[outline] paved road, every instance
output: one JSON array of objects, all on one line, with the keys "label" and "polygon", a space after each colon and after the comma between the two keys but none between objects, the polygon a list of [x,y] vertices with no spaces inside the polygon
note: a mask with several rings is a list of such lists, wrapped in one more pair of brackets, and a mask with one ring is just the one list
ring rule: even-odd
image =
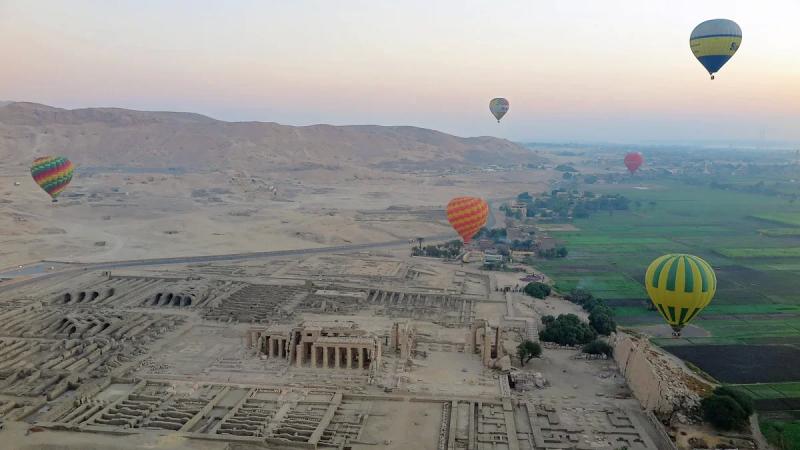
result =
[{"label": "paved road", "polygon": [[[87,264],[71,264],[68,269],[36,274],[28,279],[13,283],[7,282],[0,285],[0,292],[33,283],[41,280],[85,271],[119,269],[141,266],[197,263],[255,259],[275,257],[297,256],[330,253],[340,253],[364,251],[382,248],[409,245],[409,241],[405,239],[373,243],[359,244],[288,250],[253,252],[215,255],[129,260]],[[454,238],[452,234],[442,234],[425,237],[425,241],[434,241]],[[9,271],[0,275],[12,276],[15,272]],[[56,263],[44,262],[37,265],[53,265]]]}]

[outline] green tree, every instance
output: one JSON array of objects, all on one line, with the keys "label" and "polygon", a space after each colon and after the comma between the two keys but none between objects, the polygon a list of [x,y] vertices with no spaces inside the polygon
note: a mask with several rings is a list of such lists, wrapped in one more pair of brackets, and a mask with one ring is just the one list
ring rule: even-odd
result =
[{"label": "green tree", "polygon": [[568,293],[565,297],[568,300],[579,305],[583,305],[586,301],[594,299],[594,297],[592,293],[584,289],[579,288],[575,288]]},{"label": "green tree", "polygon": [[719,386],[714,391],[714,395],[728,396],[734,399],[742,408],[748,417],[754,413],[754,404],[752,398],[740,390],[726,386]]},{"label": "green tree", "polygon": [[517,355],[524,366],[533,358],[537,358],[541,356],[542,350],[541,345],[538,343],[527,339],[519,344],[517,348]]},{"label": "green tree", "polygon": [[557,343],[561,345],[582,345],[590,342],[596,338],[596,332],[586,323],[582,321],[575,314],[563,314],[558,316],[555,320],[540,331],[539,336],[541,341]]},{"label": "green tree", "polygon": [[610,358],[613,354],[613,347],[605,341],[600,339],[595,340],[586,344],[582,348],[582,352],[589,354],[603,354]]},{"label": "green tree", "polygon": [[616,331],[616,324],[611,310],[604,305],[594,308],[589,315],[589,324],[598,334],[606,336],[615,331]]},{"label": "green tree", "polygon": [[523,292],[528,295],[536,298],[543,299],[548,296],[551,292],[551,287],[545,283],[537,282],[530,282],[524,287]]},{"label": "green tree", "polygon": [[701,401],[701,407],[704,419],[716,428],[723,430],[742,429],[746,423],[749,416],[741,406],[734,398],[727,395],[719,395],[713,394],[709,397],[705,398]]},{"label": "green tree", "polygon": [[533,197],[526,191],[521,193],[517,196],[517,200],[520,202],[526,203],[530,203],[533,201]]},{"label": "green tree", "polygon": [[546,326],[551,324],[555,321],[555,317],[551,315],[543,315],[541,319],[542,324]]}]

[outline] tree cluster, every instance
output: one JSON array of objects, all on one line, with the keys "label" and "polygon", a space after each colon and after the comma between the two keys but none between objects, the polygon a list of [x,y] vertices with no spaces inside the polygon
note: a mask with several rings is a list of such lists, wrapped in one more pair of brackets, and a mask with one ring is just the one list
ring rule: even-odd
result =
[{"label": "tree cluster", "polygon": [[459,240],[452,240],[442,244],[432,245],[428,245],[421,248],[417,247],[412,248],[412,256],[424,256],[437,258],[452,259],[457,257],[461,252],[464,244]]},{"label": "tree cluster", "polygon": [[551,288],[548,284],[539,282],[530,282],[523,288],[523,292],[528,295],[536,298],[543,299],[547,297],[551,292]]},{"label": "tree cluster", "polygon": [[567,248],[563,246],[553,248],[544,250],[540,249],[537,251],[537,255],[544,258],[562,258],[567,256],[568,252]]},{"label": "tree cluster", "polygon": [[[586,323],[581,321],[579,317],[573,314],[563,314],[554,319],[550,316],[545,316],[541,319],[545,327],[539,334],[540,341],[553,342],[562,345],[568,345],[573,346],[586,344],[594,340],[598,334]],[[547,322],[544,321],[547,317]]]},{"label": "tree cluster", "polygon": [[511,250],[529,251],[534,247],[534,243],[533,239],[519,240],[514,239],[510,245]]},{"label": "tree cluster", "polygon": [[718,429],[725,430],[742,429],[747,425],[749,417],[754,412],[754,407],[752,399],[745,394],[730,387],[721,386],[715,389],[712,395],[703,399],[701,403],[701,407],[704,419]]},{"label": "tree cluster", "polygon": [[584,200],[576,204],[573,209],[573,216],[576,218],[587,218],[593,213],[601,211],[629,210],[630,206],[630,200],[624,196],[616,194],[605,194],[598,197]]},{"label": "tree cluster", "polygon": [[612,332],[616,331],[616,325],[613,310],[606,305],[601,299],[597,298],[590,292],[583,289],[573,289],[565,298],[574,303],[581,305],[583,309],[589,313],[589,324],[598,334],[607,336]]},{"label": "tree cluster", "polygon": [[596,339],[589,343],[585,344],[582,348],[583,353],[598,355],[602,354],[608,357],[613,357],[613,348],[610,344],[605,341],[601,339]]},{"label": "tree cluster", "polygon": [[[629,210],[631,201],[626,197],[618,194],[610,194],[596,195],[590,192],[582,192],[574,190],[557,189],[535,198],[525,191],[517,196],[517,201],[526,205],[526,217],[535,217],[565,220],[571,216],[577,218],[587,218],[593,213],[601,211]],[[512,211],[506,204],[501,206],[507,217],[518,216],[521,211]],[[563,176],[567,176],[570,172],[565,172]]]},{"label": "tree cluster", "polygon": [[506,228],[494,228],[490,229],[483,227],[478,233],[475,238],[478,239],[487,239],[491,240],[494,244],[506,242],[507,238],[507,233]]}]

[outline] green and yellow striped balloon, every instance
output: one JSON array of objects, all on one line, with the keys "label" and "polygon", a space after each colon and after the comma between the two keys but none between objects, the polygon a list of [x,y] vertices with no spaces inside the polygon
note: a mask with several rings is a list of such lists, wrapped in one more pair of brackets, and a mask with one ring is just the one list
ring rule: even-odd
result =
[{"label": "green and yellow striped balloon", "polygon": [[656,258],[647,269],[645,277],[646,290],[656,308],[677,334],[688,323],[703,309],[710,303],[715,293],[717,283],[714,271],[707,262],[696,256],[685,254],[668,254]]}]

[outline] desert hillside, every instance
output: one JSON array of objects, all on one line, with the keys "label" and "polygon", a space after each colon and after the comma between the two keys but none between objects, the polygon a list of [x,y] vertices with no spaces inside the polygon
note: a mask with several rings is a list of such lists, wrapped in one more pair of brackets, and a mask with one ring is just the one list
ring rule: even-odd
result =
[{"label": "desert hillside", "polygon": [[69,157],[80,166],[120,166],[153,168],[180,167],[190,169],[215,169],[286,170],[308,168],[336,168],[342,166],[366,166],[383,169],[412,169],[456,167],[477,164],[530,162],[535,158],[529,151],[509,141],[490,137],[462,138],[431,130],[404,126],[393,127],[365,125],[349,126],[316,125],[299,127],[259,122],[224,122],[194,113],[150,112],[111,108],[94,108],[67,110],[34,103],[13,102],[0,105],[0,157],[8,165],[27,165],[34,156],[46,154],[61,154]]}]

